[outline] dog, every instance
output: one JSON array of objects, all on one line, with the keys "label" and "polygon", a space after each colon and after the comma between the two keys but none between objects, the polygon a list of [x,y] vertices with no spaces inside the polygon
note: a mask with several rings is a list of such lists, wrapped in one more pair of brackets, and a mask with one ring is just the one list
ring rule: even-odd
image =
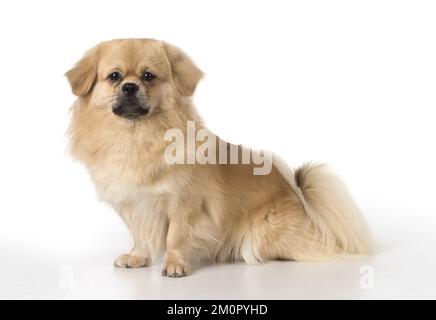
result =
[{"label": "dog", "polygon": [[[372,239],[361,213],[341,180],[324,164],[307,163],[293,171],[276,155],[271,155],[272,163],[266,174],[253,174],[260,166],[253,160],[263,154],[243,147],[225,142],[206,128],[190,99],[204,74],[182,50],[166,42],[152,39],[118,39],[100,43],[89,51],[66,74],[74,94],[78,97],[72,108],[71,122],[69,130],[71,156],[85,164],[96,187],[99,198],[112,206],[125,222],[134,240],[134,247],[129,253],[120,255],[113,264],[121,268],[136,268],[148,266],[154,258],[166,253],[162,276],[181,277],[191,273],[190,262],[194,256],[218,262],[234,262],[259,263],[272,260],[321,261],[352,255],[369,255],[372,251]],[[195,134],[200,134],[218,142],[218,153],[210,149],[198,158],[199,141],[189,142],[193,148],[184,148],[188,143],[183,139],[177,142],[174,136],[189,135],[189,125]],[[234,160],[246,157],[244,164]],[[180,151],[176,157],[171,158],[175,151]]]}]

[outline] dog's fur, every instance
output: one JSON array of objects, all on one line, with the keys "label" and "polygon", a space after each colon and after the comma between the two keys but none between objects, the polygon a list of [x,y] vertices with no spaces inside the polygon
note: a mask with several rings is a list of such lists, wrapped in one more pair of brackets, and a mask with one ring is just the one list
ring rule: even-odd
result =
[{"label": "dog's fur", "polygon": [[[78,98],[73,108],[70,131],[72,155],[86,164],[101,199],[109,204],[118,212],[129,228],[136,244],[130,253],[122,255],[115,260],[115,266],[136,268],[149,265],[153,256],[166,252],[163,276],[183,276],[189,273],[189,255],[203,256],[219,261],[242,261],[253,263],[276,259],[304,261],[317,261],[332,258],[342,254],[369,254],[371,247],[371,239],[358,209],[341,181],[323,165],[307,164],[293,172],[275,155],[272,170],[268,175],[253,175],[253,164],[168,165],[162,156],[168,144],[163,137],[167,129],[178,128],[185,132],[187,120],[195,121],[197,131],[205,127],[189,99],[203,74],[181,50],[165,42],[149,39],[127,39],[104,42],[92,49],[66,74],[74,93]],[[131,81],[139,86],[138,96],[150,110],[147,115],[134,120],[121,117],[112,112],[122,84]],[[157,76],[150,84],[140,80],[140,72],[150,70]],[[124,78],[117,83],[112,83],[106,76],[114,70],[120,71]]]}]

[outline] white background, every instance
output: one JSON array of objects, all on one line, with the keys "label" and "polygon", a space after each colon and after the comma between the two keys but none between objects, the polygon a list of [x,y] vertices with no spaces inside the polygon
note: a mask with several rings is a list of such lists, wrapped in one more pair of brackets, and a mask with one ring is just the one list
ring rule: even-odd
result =
[{"label": "white background", "polygon": [[[436,3],[431,1],[108,1],[2,1],[0,5],[0,112],[0,298],[401,298],[436,298],[436,229],[435,188],[436,30]],[[230,265],[201,267],[190,278],[170,279],[160,277],[161,262],[142,270],[115,270],[111,263],[118,254],[128,251],[131,244],[128,232],[114,211],[97,200],[85,168],[71,160],[66,153],[69,109],[74,99],[63,73],[90,47],[103,40],[126,37],[151,37],[165,40],[184,49],[207,74],[195,94],[194,102],[210,128],[227,140],[277,152],[293,166],[312,160],[330,163],[345,180],[370,223],[379,247],[379,254],[365,261],[315,264],[283,262],[258,266]],[[373,289],[360,286],[363,265],[368,265],[374,278]]]}]

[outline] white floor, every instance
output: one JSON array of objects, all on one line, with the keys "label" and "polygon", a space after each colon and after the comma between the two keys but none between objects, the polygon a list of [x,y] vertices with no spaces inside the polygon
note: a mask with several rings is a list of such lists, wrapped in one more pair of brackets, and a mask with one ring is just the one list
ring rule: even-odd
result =
[{"label": "white floor", "polygon": [[397,237],[388,236],[393,230],[384,227],[375,232],[379,242],[379,252],[375,257],[355,261],[312,264],[308,263],[274,262],[263,265],[221,265],[199,266],[190,277],[175,279],[161,277],[160,273],[162,265],[161,260],[151,267],[140,269],[117,269],[112,266],[112,261],[127,245],[128,233],[111,230],[96,233],[101,242],[81,237],[77,242],[78,250],[73,250],[74,246],[68,247],[67,252],[61,252],[60,242],[50,241],[48,246],[43,246],[38,238],[25,240],[26,246],[17,245],[3,240],[0,255],[0,298],[7,299],[21,298],[86,299],[262,299],[331,299],[436,298],[436,238],[432,229],[424,227],[420,232],[404,232],[396,231]]}]

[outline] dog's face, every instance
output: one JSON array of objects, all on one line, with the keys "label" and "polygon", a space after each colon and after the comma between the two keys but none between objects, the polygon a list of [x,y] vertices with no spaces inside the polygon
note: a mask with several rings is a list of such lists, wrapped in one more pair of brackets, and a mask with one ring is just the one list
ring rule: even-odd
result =
[{"label": "dog's face", "polygon": [[164,42],[151,39],[127,39],[123,40],[114,40],[102,43],[93,48],[66,74],[71,85],[74,94],[80,97],[89,98],[89,106],[104,108],[115,116],[131,120],[139,120],[155,113],[164,111],[171,107],[170,101],[174,101],[176,95],[183,96],[188,96],[192,95],[198,82],[203,74],[184,53],[177,48]]}]

